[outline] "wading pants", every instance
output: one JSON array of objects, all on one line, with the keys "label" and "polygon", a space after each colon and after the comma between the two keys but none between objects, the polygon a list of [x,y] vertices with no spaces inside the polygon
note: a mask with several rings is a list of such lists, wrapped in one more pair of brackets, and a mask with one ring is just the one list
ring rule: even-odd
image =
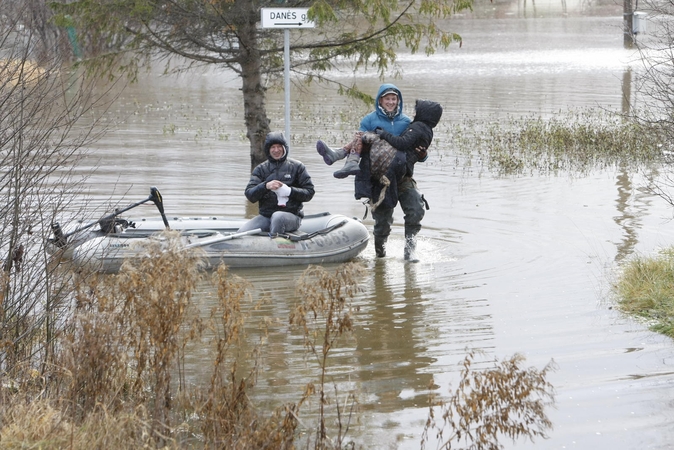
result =
[{"label": "wading pants", "polygon": [[[414,179],[410,177],[404,177],[398,185],[398,199],[404,214],[405,237],[414,236],[421,230],[421,222],[425,213],[424,203],[416,183]],[[382,204],[375,209],[372,213],[375,223],[373,232],[374,236],[386,238],[389,236],[393,222],[393,208],[386,207]]]}]

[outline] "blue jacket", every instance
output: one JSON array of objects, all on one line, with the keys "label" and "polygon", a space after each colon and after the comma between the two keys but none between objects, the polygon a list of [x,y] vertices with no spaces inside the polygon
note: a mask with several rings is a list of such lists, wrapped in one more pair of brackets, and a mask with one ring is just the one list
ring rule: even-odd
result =
[{"label": "blue jacket", "polygon": [[[245,190],[245,195],[251,203],[259,202],[259,214],[269,218],[275,211],[286,211],[303,218],[303,202],[311,201],[315,192],[313,183],[303,164],[299,161],[288,158],[289,146],[282,133],[278,132],[272,132],[267,135],[264,146],[264,150],[268,159],[253,169],[248,185]],[[280,180],[292,189],[286,206],[279,206],[276,193],[266,188],[266,183],[273,180]],[[279,161],[272,158],[269,152],[271,145],[279,143],[285,147],[284,155]]]},{"label": "blue jacket", "polygon": [[[412,121],[407,115],[403,113],[403,98],[401,93],[395,85],[388,83],[381,85],[375,99],[375,110],[368,114],[361,120],[360,127],[360,132],[373,131],[377,128],[381,128],[397,136],[401,134],[408,126]],[[396,91],[399,99],[398,108],[393,118],[389,118],[379,103],[382,92],[391,89]]]},{"label": "blue jacket", "polygon": [[[403,98],[399,89],[393,84],[387,83],[381,85],[375,99],[375,110],[367,115],[361,120],[360,131],[374,131],[377,127],[397,136],[404,132],[412,121],[403,111]],[[382,187],[377,181],[370,178],[370,156],[365,152],[361,156],[360,165],[360,172],[354,177],[355,199],[368,198],[377,198]],[[397,92],[399,101],[398,108],[393,118],[389,118],[379,104],[382,93],[392,88]],[[400,172],[404,173],[406,169],[406,162],[404,152],[396,156],[389,170],[391,177],[397,176]],[[397,204],[397,184],[387,192],[385,206],[392,208]]]}]

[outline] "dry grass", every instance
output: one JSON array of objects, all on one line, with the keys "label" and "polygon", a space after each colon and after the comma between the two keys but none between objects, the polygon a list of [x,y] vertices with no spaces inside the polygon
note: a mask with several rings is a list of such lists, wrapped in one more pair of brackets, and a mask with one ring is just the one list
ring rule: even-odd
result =
[{"label": "dry grass", "polygon": [[[258,360],[265,330],[261,330],[260,344],[251,347],[245,335],[247,312],[256,308],[248,283],[221,266],[212,274],[202,271],[199,256],[179,248],[177,234],[166,233],[165,238],[146,248],[146,257],[125,263],[119,274],[100,278],[92,276],[80,280],[74,293],[72,314],[59,332],[51,365],[28,361],[8,368],[0,377],[0,448],[82,449],[99,448],[181,448],[290,449],[295,448],[334,449],[357,448],[351,429],[358,416],[356,392],[341,392],[331,373],[330,355],[351,335],[357,310],[351,305],[365,274],[362,267],[353,263],[339,266],[333,273],[321,267],[309,266],[298,282],[297,305],[288,317],[292,328],[302,333],[309,362],[316,367],[316,377],[297,393],[297,400],[274,409],[254,402],[258,368],[265,362]],[[514,439],[519,436],[541,436],[548,424],[543,413],[544,402],[533,397],[550,395],[544,380],[548,368],[540,372],[518,369],[522,358],[517,357],[488,372],[471,371],[468,358],[459,390],[443,408],[444,427],[450,427],[454,437],[476,439],[476,443],[489,442],[498,431]],[[209,380],[196,386],[186,383],[185,355],[194,347],[210,352],[203,360]],[[217,301],[210,312],[199,311],[192,298],[205,283],[217,294]]]},{"label": "dry grass", "polygon": [[[335,397],[329,397],[327,390],[329,386],[329,356],[341,337],[353,331],[353,312],[352,301],[358,290],[364,270],[361,266],[352,263],[341,265],[333,275],[319,266],[309,267],[298,284],[298,296],[300,301],[290,316],[290,324],[303,332],[305,346],[318,365],[319,375],[317,384],[311,382],[306,386],[304,396],[300,404],[314,394],[318,394],[318,423],[315,429],[315,437],[312,447],[317,449],[334,448],[340,449],[354,446],[354,442],[348,439],[349,428],[355,413],[356,403],[354,393],[347,394],[343,400],[339,398],[340,394],[335,384]],[[330,433],[327,425],[328,407],[334,408],[335,426],[334,434]],[[308,447],[313,440],[309,439]]]},{"label": "dry grass", "polygon": [[438,423],[433,405],[436,401],[433,396],[430,401],[431,405],[420,448],[424,449],[431,430],[436,431],[439,449],[498,449],[503,448],[498,439],[502,436],[510,438],[513,442],[522,437],[530,439],[547,437],[547,431],[552,429],[552,424],[545,413],[545,408],[554,405],[554,388],[546,379],[548,372],[555,369],[555,365],[552,361],[541,370],[521,367],[525,359],[520,355],[515,355],[510,358],[495,362],[494,368],[486,370],[474,370],[472,366],[477,352],[470,351],[464,360],[459,385],[446,402],[437,402],[441,412],[440,418],[442,422]]}]

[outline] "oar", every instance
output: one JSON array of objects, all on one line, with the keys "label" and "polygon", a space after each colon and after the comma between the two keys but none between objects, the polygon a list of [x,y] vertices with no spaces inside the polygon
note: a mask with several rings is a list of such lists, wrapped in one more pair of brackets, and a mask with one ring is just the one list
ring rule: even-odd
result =
[{"label": "oar", "polygon": [[[163,203],[162,198],[160,193],[156,187],[151,187],[150,197],[144,201],[153,201],[158,209],[164,224],[167,230],[171,230],[169,224],[164,212]],[[131,209],[127,208],[126,210]]]},{"label": "oar", "polygon": [[117,209],[112,213],[94,222],[78,228],[64,235],[61,228],[58,223],[52,223],[52,229],[55,237],[54,242],[57,246],[62,247],[66,245],[68,237],[87,229],[97,224],[113,219],[120,214],[150,201],[152,201],[158,208],[164,224],[167,229],[170,229],[167,219],[164,212],[162,197],[160,193],[156,187],[151,187],[150,196],[144,200],[138,202],[121,209]]},{"label": "oar", "polygon": [[186,248],[191,248],[198,247],[229,240],[244,236],[257,234],[263,231],[259,228],[256,229],[250,230],[242,232],[219,236],[207,239],[201,241],[186,245],[185,249]]}]

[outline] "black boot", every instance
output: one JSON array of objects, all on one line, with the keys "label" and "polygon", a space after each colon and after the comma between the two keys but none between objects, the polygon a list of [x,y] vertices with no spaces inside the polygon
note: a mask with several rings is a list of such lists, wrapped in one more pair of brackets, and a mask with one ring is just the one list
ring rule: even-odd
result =
[{"label": "black boot", "polygon": [[414,235],[405,237],[404,258],[407,261],[415,263],[419,261],[416,254],[416,239]]},{"label": "black boot", "polygon": [[360,159],[360,155],[354,152],[348,154],[348,156],[345,164],[343,168],[333,173],[334,178],[345,178],[351,175],[357,175],[360,171],[359,163]]},{"label": "black boot", "polygon": [[323,157],[324,161],[327,165],[332,165],[336,161],[345,158],[347,154],[346,150],[344,148],[340,148],[336,150],[333,150],[324,143],[323,141],[319,140],[316,145],[317,150],[319,154]]},{"label": "black boot", "polygon": [[385,246],[387,238],[382,236],[375,236],[375,250],[376,256],[381,258],[386,256],[386,253]]}]

